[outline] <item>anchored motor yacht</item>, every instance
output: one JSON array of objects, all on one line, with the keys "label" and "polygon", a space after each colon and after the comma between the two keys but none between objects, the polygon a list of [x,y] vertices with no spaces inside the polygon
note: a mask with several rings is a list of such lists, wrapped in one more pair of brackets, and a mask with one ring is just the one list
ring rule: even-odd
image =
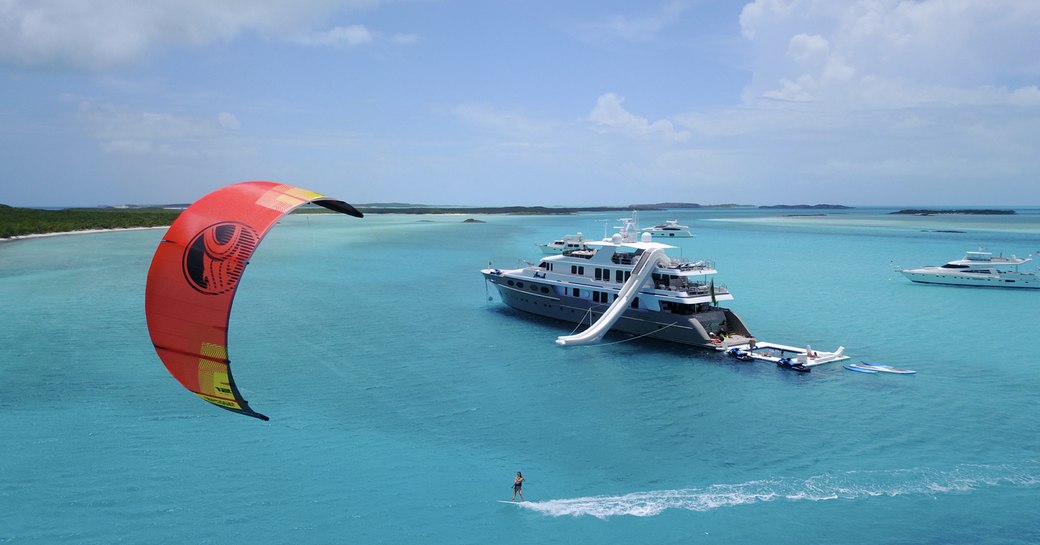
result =
[{"label": "anchored motor yacht", "polygon": [[913,269],[900,269],[900,272],[910,280],[918,283],[962,286],[1040,289],[1040,279],[1035,272],[1027,272],[1019,271],[1019,266],[1032,260],[1029,258],[994,256],[988,251],[968,251],[962,259],[951,261],[941,266],[929,266]]},{"label": "anchored motor yacht", "polygon": [[549,243],[539,243],[537,244],[543,253],[548,255],[559,254],[569,251],[587,248],[583,233],[580,232],[575,235],[565,235],[563,238],[555,240]]},{"label": "anchored motor yacht", "polygon": [[678,224],[678,220],[666,220],[665,222],[654,226],[642,229],[642,231],[650,233],[653,238],[687,238],[694,237],[688,226]]},{"label": "anchored motor yacht", "polygon": [[486,280],[496,287],[504,303],[516,309],[577,324],[590,324],[588,328],[578,334],[559,337],[556,342],[562,345],[595,343],[609,330],[707,348],[715,348],[722,344],[742,344],[751,339],[751,335],[741,319],[729,309],[718,306],[719,302],[734,299],[727,288],[715,283],[712,277],[717,272],[711,262],[693,261],[669,256],[666,252],[677,247],[653,241],[649,233],[643,233],[639,241],[626,240],[625,234],[617,233],[609,240],[585,242],[586,248],[565,251],[561,254],[542,257],[539,263],[516,269],[487,268],[481,271]]}]

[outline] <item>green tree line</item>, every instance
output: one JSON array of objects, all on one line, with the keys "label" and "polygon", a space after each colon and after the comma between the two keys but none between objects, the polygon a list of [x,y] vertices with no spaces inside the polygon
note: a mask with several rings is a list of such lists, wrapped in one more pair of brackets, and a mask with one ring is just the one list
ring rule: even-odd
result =
[{"label": "green tree line", "polygon": [[12,207],[0,204],[0,238],[7,238],[17,236],[86,230],[143,227],[154,227],[170,225],[179,215],[181,211],[158,208],[129,208],[125,209],[95,208],[74,208],[58,210],[44,210]]},{"label": "green tree line", "polygon": [[[125,208],[72,208],[56,210],[47,210],[13,207],[0,204],[0,239],[28,235],[87,230],[169,226],[178,217],[181,211],[155,207]],[[658,209],[651,205],[631,205],[627,207],[582,207],[560,208],[536,206],[482,207],[429,207],[425,206],[388,208],[378,207],[358,207],[364,214],[462,214],[560,215],[582,212],[623,211],[634,209],[645,210]],[[332,213],[326,209],[313,205],[298,209],[294,213]]]}]

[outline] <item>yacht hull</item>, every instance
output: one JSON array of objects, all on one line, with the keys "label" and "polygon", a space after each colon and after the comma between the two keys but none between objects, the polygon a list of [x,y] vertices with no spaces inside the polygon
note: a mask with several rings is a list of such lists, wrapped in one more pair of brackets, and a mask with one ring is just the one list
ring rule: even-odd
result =
[{"label": "yacht hull", "polygon": [[[703,348],[715,349],[718,345],[709,338],[708,332],[751,337],[742,321],[729,309],[715,307],[708,311],[690,315],[679,315],[671,313],[637,309],[627,309],[610,330]],[[551,285],[542,285],[527,279],[523,287],[505,285],[506,278],[500,275],[484,273],[485,279],[495,285],[503,302],[514,309],[541,316],[576,324],[581,323],[588,325],[595,322],[610,305],[602,303],[596,303],[585,299],[556,294]]]},{"label": "yacht hull", "polygon": [[916,283],[941,285],[975,287],[985,287],[1021,289],[1040,289],[1040,282],[1035,275],[1028,275],[1024,277],[1013,274],[993,275],[973,275],[926,272],[918,272],[911,270],[902,270],[901,273],[908,279]]}]

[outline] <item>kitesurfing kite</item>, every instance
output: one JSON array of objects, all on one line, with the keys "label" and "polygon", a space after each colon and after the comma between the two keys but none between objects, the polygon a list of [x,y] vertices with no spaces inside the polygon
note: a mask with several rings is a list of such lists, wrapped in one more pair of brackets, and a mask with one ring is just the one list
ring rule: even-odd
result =
[{"label": "kitesurfing kite", "polygon": [[228,410],[264,420],[269,417],[252,410],[241,395],[232,377],[227,349],[229,316],[237,286],[249,260],[262,239],[281,217],[302,205],[311,202],[337,212],[362,217],[360,212],[347,203],[297,187],[269,182],[251,181],[226,186],[206,195],[183,211],[163,237],[154,255],[147,277],[145,307],[148,328],[153,345],[169,372],[186,388],[204,400]]}]

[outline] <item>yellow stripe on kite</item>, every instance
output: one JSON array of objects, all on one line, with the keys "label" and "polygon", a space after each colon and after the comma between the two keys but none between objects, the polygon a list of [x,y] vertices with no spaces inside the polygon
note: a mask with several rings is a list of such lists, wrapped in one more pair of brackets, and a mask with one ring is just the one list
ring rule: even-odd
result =
[{"label": "yellow stripe on kite", "polygon": [[219,363],[204,359],[200,359],[198,363],[199,393],[212,396],[228,399],[234,399],[235,397],[231,386],[226,364]]},{"label": "yellow stripe on kite", "polygon": [[302,204],[315,199],[323,198],[324,196],[309,190],[288,185],[280,185],[272,188],[261,195],[256,202],[257,205],[281,212],[286,212]]},{"label": "yellow stripe on kite", "polygon": [[326,198],[326,196],[306,189],[293,186],[284,186],[286,193],[298,198],[304,202],[322,198]]},{"label": "yellow stripe on kite", "polygon": [[199,354],[211,359],[226,361],[227,359],[227,351],[225,346],[207,342],[202,342]]},{"label": "yellow stripe on kite", "polygon": [[242,410],[242,408],[236,401],[232,400],[212,397],[201,393],[196,393],[197,396],[206,401],[219,406],[237,410]]}]

